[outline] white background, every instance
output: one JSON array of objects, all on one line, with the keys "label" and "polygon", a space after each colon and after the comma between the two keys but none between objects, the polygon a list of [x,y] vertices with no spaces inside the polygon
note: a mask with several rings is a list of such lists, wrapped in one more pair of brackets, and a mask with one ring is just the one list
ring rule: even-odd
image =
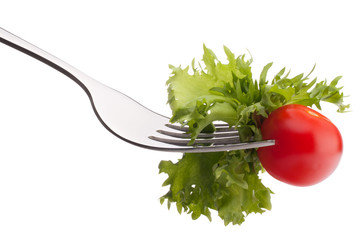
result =
[{"label": "white background", "polygon": [[341,74],[347,102],[352,104],[352,113],[338,114],[333,106],[325,106],[322,113],[331,118],[343,134],[344,152],[341,163],[333,175],[320,184],[305,188],[293,187],[274,180],[266,174],[261,175],[264,183],[276,193],[272,196],[273,210],[262,215],[249,215],[242,226],[224,226],[214,211],[211,224],[204,216],[194,222],[188,214],[179,215],[173,207],[170,211],[159,203],[159,197],[168,190],[160,186],[167,176],[157,174],[159,160],[176,160],[181,155],[144,150],[122,142],[104,129],[93,113],[87,96],[74,82],[39,62],[4,45],[0,45],[0,239],[138,239],[142,238],[163,239],[314,239],[338,238],[358,239],[359,191],[359,114],[359,28],[360,18],[356,1],[185,1],[134,0],[130,1],[24,1],[10,0],[0,2],[0,26],[41,47],[73,65],[94,78],[127,94],[155,111],[169,115],[165,82],[170,74],[168,64],[185,66],[191,63],[192,58],[201,59],[203,42],[213,50],[221,60],[226,61],[221,47],[225,45],[238,55],[250,51],[254,59],[253,68],[256,77],[267,62],[275,62],[269,74],[279,71],[284,65],[295,74],[310,71],[315,62],[318,66],[312,76],[330,80]]}]

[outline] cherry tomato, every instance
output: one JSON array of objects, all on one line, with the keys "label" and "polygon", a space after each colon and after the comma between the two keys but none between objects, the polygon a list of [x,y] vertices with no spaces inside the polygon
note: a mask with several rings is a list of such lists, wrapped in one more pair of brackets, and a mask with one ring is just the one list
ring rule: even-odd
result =
[{"label": "cherry tomato", "polygon": [[342,138],[340,133],[336,126],[326,117],[312,109],[302,105],[290,104],[279,108],[272,112],[262,124],[261,131],[264,139],[274,139],[276,143],[275,146],[259,148],[258,155],[261,163],[267,172],[275,178],[286,183],[298,186],[308,186],[316,184],[330,176],[338,165],[342,154],[343,148]]}]

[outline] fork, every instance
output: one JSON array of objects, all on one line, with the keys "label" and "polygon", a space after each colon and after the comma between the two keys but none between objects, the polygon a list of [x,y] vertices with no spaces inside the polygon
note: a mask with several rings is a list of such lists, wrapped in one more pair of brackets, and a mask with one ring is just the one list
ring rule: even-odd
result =
[{"label": "fork", "polygon": [[34,58],[46,64],[67,76],[78,84],[86,93],[97,118],[106,129],[117,137],[131,144],[148,149],[173,152],[214,152],[256,148],[270,146],[275,144],[275,140],[267,140],[247,142],[240,142],[238,132],[233,126],[232,128],[225,124],[216,124],[214,133],[200,133],[194,143],[189,146],[190,138],[190,134],[188,134],[188,128],[180,125],[169,123],[170,119],[147,108],[124,94],[93,79],[67,63],[9,32],[4,29],[0,28],[0,42]]}]

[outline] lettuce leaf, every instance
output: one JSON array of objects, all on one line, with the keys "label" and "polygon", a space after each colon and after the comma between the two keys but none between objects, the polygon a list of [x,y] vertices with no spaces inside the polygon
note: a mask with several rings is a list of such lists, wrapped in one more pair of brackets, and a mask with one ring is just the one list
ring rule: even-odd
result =
[{"label": "lettuce leaf", "polygon": [[[193,142],[199,133],[214,129],[212,125],[214,121],[224,122],[238,130],[240,141],[261,140],[260,126],[262,121],[274,110],[286,104],[300,104],[321,109],[321,102],[328,102],[334,104],[338,107],[338,112],[346,112],[350,105],[344,104],[344,96],[341,91],[342,87],[337,86],[341,76],[337,77],[329,83],[325,80],[318,82],[316,78],[310,81],[309,78],[315,67],[307,75],[299,74],[293,77],[289,77],[290,73],[284,67],[269,81],[267,74],[273,63],[266,64],[260,74],[259,80],[253,79],[251,67],[253,59],[246,59],[244,54],[237,57],[225,46],[224,50],[227,57],[227,63],[220,62],[214,53],[204,45],[204,52],[202,61],[196,68],[194,59],[191,65],[184,68],[169,65],[172,73],[167,82],[168,90],[168,102],[172,110],[172,117],[170,121],[188,125]],[[163,185],[169,187],[169,191],[160,198],[161,203],[167,202],[169,208],[174,202],[179,213],[186,212],[196,219],[203,215],[211,221],[211,210],[217,211],[219,216],[223,220],[225,225],[243,223],[246,216],[252,213],[261,213],[271,209],[271,190],[263,185],[259,176],[264,171],[258,159],[256,149],[211,153],[186,153],[177,162],[167,161],[161,161],[159,165],[159,171],[168,175]]]},{"label": "lettuce leaf", "polygon": [[[238,151],[234,152],[206,153],[185,154],[181,160],[176,163],[169,161],[162,161],[159,166],[160,172],[167,173],[170,177],[162,184],[165,186],[170,185],[170,191],[161,198],[161,204],[167,199],[169,209],[172,202],[176,202],[177,211],[181,214],[183,210],[191,215],[192,219],[196,219],[203,215],[207,217],[211,221],[211,214],[210,209],[216,209],[226,225],[230,223],[237,224],[241,224],[245,219],[246,214],[253,212],[260,213],[271,209],[270,194],[273,192],[262,184],[254,167],[253,163],[246,162],[244,154],[251,154],[251,151]],[[256,168],[260,169],[259,164]]]}]

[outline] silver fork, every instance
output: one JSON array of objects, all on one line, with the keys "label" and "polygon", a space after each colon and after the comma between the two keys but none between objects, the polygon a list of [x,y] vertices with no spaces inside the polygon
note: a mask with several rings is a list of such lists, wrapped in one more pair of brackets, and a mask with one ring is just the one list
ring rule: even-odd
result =
[{"label": "silver fork", "polygon": [[57,70],[76,82],[86,93],[90,100],[93,109],[98,119],[107,130],[122,140],[140,147],[155,150],[174,152],[212,152],[256,148],[275,145],[275,140],[270,140],[247,142],[240,142],[238,132],[234,129],[222,124],[216,125],[215,133],[201,133],[196,140],[193,145],[189,145],[190,135],[186,133],[188,128],[178,125],[169,123],[169,118],[155,112],[145,107],[126,95],[103,84],[93,79],[65,62],[5,30],[0,27],[0,42],[32,57],[44,63]]}]

